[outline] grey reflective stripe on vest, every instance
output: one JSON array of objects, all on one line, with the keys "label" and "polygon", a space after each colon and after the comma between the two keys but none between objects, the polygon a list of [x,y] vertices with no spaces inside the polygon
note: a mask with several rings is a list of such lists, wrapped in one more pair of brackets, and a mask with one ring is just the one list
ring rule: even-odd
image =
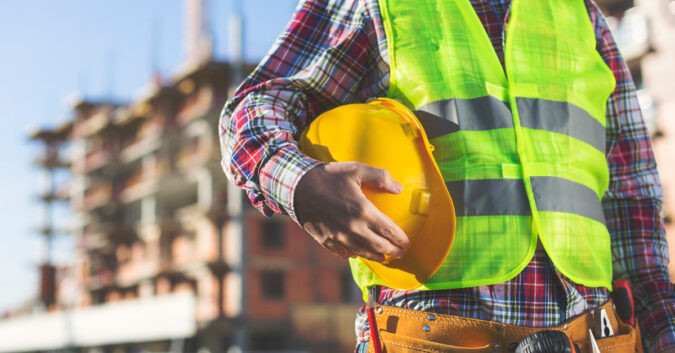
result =
[{"label": "grey reflective stripe on vest", "polygon": [[[461,130],[466,131],[479,131],[514,127],[509,104],[491,96],[486,96],[470,99],[461,99],[455,98],[428,103],[414,112],[422,124],[429,138],[433,138]],[[581,108],[566,102],[560,102],[534,98],[517,98],[518,110],[522,127],[548,131],[563,134],[587,143],[604,153],[605,149],[605,129],[602,124]]]},{"label": "grey reflective stripe on vest", "polygon": [[[519,179],[485,179],[483,180],[466,180],[446,182],[448,190],[453,200],[456,216],[489,216],[510,215],[527,216],[532,214],[527,198],[523,181]],[[584,185],[559,177],[531,177],[534,196],[538,211],[544,211],[571,213],[593,219],[604,224],[605,222],[604,215],[600,201],[594,191]]]},{"label": "grey reflective stripe on vest", "polygon": [[569,103],[530,98],[517,98],[516,101],[520,118],[521,124],[524,127],[549,131],[567,135],[587,143],[604,153],[605,151],[605,135],[606,131],[602,124],[581,108]]},{"label": "grey reflective stripe on vest", "polygon": [[478,131],[502,128],[514,128],[510,110],[507,103],[490,96],[485,96],[471,99],[459,99],[455,98],[428,103],[414,112],[422,124],[428,137],[432,138],[444,135],[458,130],[471,131]]},{"label": "grey reflective stripe on vest", "polygon": [[464,180],[449,182],[445,182],[454,205],[456,216],[508,215],[532,215],[528,202],[523,181],[519,179],[483,179],[481,180]]},{"label": "grey reflective stripe on vest", "polygon": [[600,200],[595,192],[586,186],[564,178],[547,176],[549,177],[531,177],[532,188],[538,211],[543,211],[562,212],[576,214],[590,218],[605,224],[604,212]]}]

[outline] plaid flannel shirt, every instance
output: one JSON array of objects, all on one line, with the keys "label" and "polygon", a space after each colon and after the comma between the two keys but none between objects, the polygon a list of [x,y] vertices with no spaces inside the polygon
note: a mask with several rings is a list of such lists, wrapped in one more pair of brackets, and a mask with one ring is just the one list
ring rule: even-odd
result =
[{"label": "plaid flannel shirt", "polygon": [[[310,169],[320,164],[299,151],[295,140],[302,129],[321,113],[339,105],[364,101],[369,98],[387,96],[389,69],[385,34],[376,0],[302,0],[290,23],[255,70],[239,87],[222,112],[220,127],[223,169],[230,180],[245,189],[254,206],[267,215],[286,213],[297,222],[293,207],[294,190],[301,177]],[[661,188],[649,137],[642,120],[633,82],[602,15],[590,0],[585,0],[597,40],[597,49],[616,77],[617,87],[607,101],[607,157],[610,173],[610,185],[602,201],[612,241],[614,278],[629,278],[632,285],[643,337],[649,351],[656,352],[675,346],[675,287],[668,279],[668,249],[660,216]],[[544,327],[556,325],[605,301],[609,294],[604,288],[590,288],[574,283],[558,272],[542,248],[538,247],[534,257],[525,269],[513,279],[499,284],[452,290],[406,291],[382,288],[379,300],[381,304],[489,320],[518,325]],[[508,16],[509,0],[470,0],[503,63],[503,28]],[[365,351],[369,337],[368,324],[362,308],[356,318],[357,351]]]}]

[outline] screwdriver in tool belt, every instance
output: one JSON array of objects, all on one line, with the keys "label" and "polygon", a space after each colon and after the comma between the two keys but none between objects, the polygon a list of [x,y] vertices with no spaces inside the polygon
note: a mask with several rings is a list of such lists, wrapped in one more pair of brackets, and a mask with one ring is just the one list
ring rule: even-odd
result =
[{"label": "screwdriver in tool belt", "polygon": [[591,329],[589,329],[589,338],[590,342],[591,350],[592,353],[601,353],[598,346],[593,333]]},{"label": "screwdriver in tool belt", "polygon": [[373,349],[374,353],[381,353],[381,347],[375,315],[375,308],[376,298],[377,292],[374,286],[368,289],[368,296],[366,306],[366,311],[368,319],[370,330],[371,341],[373,345]]}]

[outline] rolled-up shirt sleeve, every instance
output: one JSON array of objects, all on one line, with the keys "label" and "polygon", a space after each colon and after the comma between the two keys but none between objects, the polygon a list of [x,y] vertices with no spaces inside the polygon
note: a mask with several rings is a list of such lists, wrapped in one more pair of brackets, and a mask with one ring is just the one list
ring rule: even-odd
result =
[{"label": "rolled-up shirt sleeve", "polygon": [[303,175],[321,162],[308,157],[299,150],[296,141],[300,132],[319,114],[338,105],[364,101],[369,98],[386,94],[388,79],[388,68],[381,57],[373,23],[364,4],[358,1],[304,0],[300,3],[287,27],[255,70],[237,89],[234,94],[226,103],[220,118],[220,134],[223,170],[232,182],[246,191],[254,206],[269,216],[275,213],[286,213],[297,222],[293,204],[295,189]]}]

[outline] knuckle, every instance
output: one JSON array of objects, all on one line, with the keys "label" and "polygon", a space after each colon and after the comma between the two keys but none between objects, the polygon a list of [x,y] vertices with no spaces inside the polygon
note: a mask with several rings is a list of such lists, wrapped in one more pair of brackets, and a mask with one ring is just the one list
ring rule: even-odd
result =
[{"label": "knuckle", "polygon": [[377,178],[376,185],[379,187],[386,187],[389,183],[390,179],[390,175],[388,171],[384,169],[380,169],[377,173]]},{"label": "knuckle", "polygon": [[336,234],[329,234],[322,240],[321,244],[327,247],[330,246],[334,246],[339,244],[339,242]]},{"label": "knuckle", "polygon": [[326,238],[321,241],[321,244],[327,247],[332,246],[336,243],[335,242],[333,239],[329,238]]},{"label": "knuckle", "polygon": [[389,239],[392,234],[392,232],[390,228],[386,226],[382,225],[373,225],[373,230],[384,237]]},{"label": "knuckle", "polygon": [[388,253],[389,251],[389,249],[387,249],[387,246],[381,242],[377,241],[379,242],[372,242],[370,245],[373,251],[383,254],[384,253]]},{"label": "knuckle", "polygon": [[396,232],[392,228],[388,227],[383,227],[381,231],[381,234],[388,239],[398,244],[407,243],[408,239],[407,240],[407,235]]},{"label": "knuckle", "polygon": [[351,174],[353,174],[357,173],[360,167],[360,164],[356,162],[344,162],[345,164],[344,163],[345,170]]},{"label": "knuckle", "polygon": [[404,239],[402,239],[394,234],[394,233],[391,229],[387,228],[386,228],[381,231],[382,236],[384,237],[393,243],[397,245],[402,245],[403,242],[404,244]]},{"label": "knuckle", "polygon": [[350,229],[352,229],[352,224],[360,219],[361,219],[364,214],[365,210],[365,205],[361,202],[351,202],[346,204],[346,210],[349,220],[350,218]]},{"label": "knuckle", "polygon": [[304,230],[318,240],[322,237],[318,230],[314,223],[310,222],[305,222],[302,226]]},{"label": "knuckle", "polygon": [[353,218],[348,222],[347,228],[348,226],[349,231],[355,234],[359,234],[360,226],[361,223],[359,219]]}]

